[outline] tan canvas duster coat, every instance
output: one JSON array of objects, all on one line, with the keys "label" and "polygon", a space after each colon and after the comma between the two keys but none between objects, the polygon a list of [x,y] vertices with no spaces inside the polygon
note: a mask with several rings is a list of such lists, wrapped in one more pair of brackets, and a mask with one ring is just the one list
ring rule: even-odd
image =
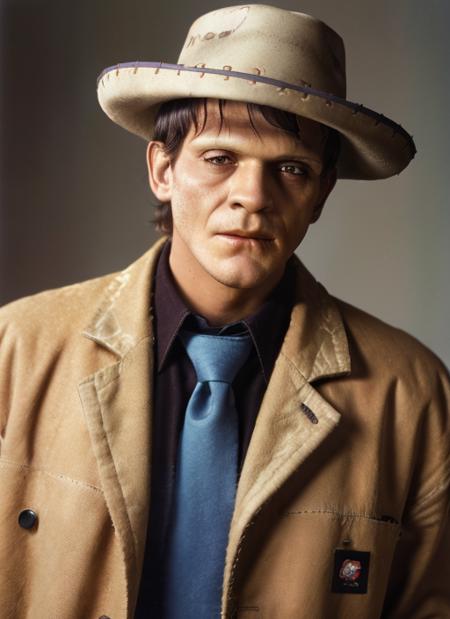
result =
[{"label": "tan canvas duster coat", "polygon": [[[231,527],[224,579],[223,616],[251,619],[340,619],[349,618],[442,619],[450,617],[449,463],[449,380],[440,362],[414,339],[333,298],[298,264],[297,302],[258,417],[238,487],[235,511]],[[152,396],[152,355],[151,284],[160,243],[123,272],[20,300],[0,310],[0,403],[0,618],[61,619],[132,618],[138,589],[149,512]],[[370,552],[367,594],[332,593],[335,549]],[[39,518],[30,530],[17,523],[20,511],[33,509]]]}]

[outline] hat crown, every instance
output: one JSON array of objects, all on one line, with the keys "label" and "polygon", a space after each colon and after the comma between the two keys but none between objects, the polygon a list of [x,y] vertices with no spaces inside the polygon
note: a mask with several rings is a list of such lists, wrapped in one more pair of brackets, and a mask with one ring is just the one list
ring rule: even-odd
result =
[{"label": "hat crown", "polygon": [[275,78],[280,81],[306,86],[346,98],[345,57],[344,45],[340,36],[320,20],[305,14],[264,5],[242,5],[215,10],[200,17],[191,26],[178,61],[186,66],[199,66],[260,75]]}]

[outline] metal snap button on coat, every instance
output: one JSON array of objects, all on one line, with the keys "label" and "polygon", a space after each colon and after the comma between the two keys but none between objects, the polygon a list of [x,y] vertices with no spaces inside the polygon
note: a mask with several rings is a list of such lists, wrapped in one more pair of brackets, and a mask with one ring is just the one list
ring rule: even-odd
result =
[{"label": "metal snap button on coat", "polygon": [[29,509],[25,509],[20,512],[18,519],[19,524],[22,528],[29,529],[33,528],[37,522],[38,518],[37,514],[33,510]]}]

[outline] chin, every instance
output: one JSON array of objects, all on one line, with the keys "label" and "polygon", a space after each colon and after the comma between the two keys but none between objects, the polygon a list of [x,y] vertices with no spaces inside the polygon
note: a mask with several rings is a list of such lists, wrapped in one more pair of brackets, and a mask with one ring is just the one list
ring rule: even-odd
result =
[{"label": "chin", "polygon": [[246,289],[259,288],[265,285],[274,275],[273,271],[268,273],[265,269],[258,268],[246,269],[237,267],[230,269],[224,269],[210,270],[210,275],[218,282],[227,287],[237,289]]}]

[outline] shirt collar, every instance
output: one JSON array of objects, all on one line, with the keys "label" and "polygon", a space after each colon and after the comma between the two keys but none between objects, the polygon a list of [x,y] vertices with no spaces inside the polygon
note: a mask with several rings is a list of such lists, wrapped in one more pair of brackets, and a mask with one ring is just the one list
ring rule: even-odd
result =
[{"label": "shirt collar", "polygon": [[[272,369],[288,324],[293,301],[293,274],[289,263],[284,275],[280,282],[256,313],[233,325],[227,325],[218,332],[233,332],[233,328],[243,324],[248,329],[253,341],[265,380],[268,382]],[[156,342],[156,365],[159,373],[164,365],[180,329],[188,317],[201,323],[203,319],[194,315],[181,296],[178,290],[169,266],[170,240],[163,247],[156,270],[154,300],[154,307]]]},{"label": "shirt collar", "polygon": [[191,313],[178,291],[169,266],[170,241],[167,241],[163,247],[157,265],[155,278],[154,299],[154,312],[156,343],[156,367],[161,371],[170,349],[177,336],[178,332],[187,316]]}]

